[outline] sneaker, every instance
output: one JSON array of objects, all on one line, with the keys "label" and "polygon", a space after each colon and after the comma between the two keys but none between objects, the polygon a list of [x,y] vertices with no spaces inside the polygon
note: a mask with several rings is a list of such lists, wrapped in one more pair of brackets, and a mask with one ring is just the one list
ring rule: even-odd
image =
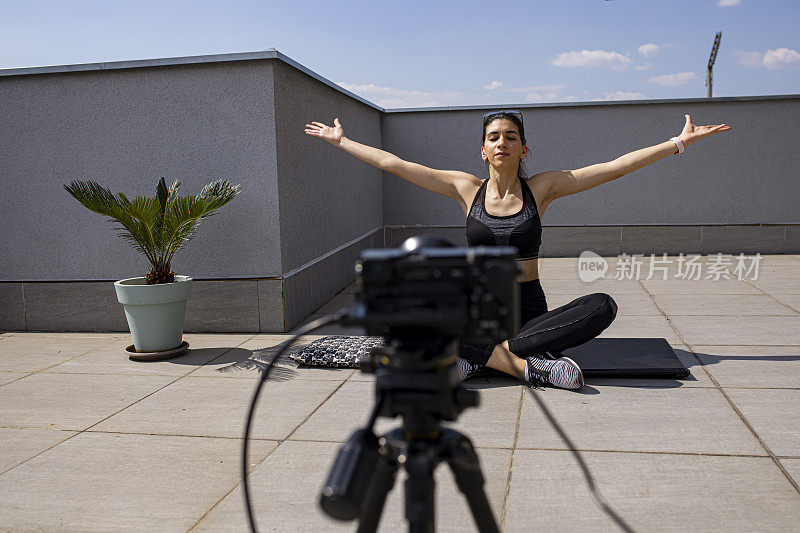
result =
[{"label": "sneaker", "polygon": [[537,357],[526,357],[528,367],[529,379],[528,383],[533,386],[544,386],[548,385],[566,389],[579,389],[584,385],[584,381],[581,369],[574,361],[567,357],[562,357],[555,360],[544,359]]},{"label": "sneaker", "polygon": [[476,376],[482,373],[485,368],[485,365],[470,362],[458,356],[456,364],[461,377],[462,381]]}]

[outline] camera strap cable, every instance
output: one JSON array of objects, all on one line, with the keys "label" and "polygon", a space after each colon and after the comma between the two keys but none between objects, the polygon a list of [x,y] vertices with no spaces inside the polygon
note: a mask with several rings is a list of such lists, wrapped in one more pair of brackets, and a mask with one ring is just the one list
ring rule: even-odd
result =
[{"label": "camera strap cable", "polygon": [[[278,345],[278,349],[262,373],[253,395],[247,415],[243,439],[241,465],[242,483],[246,507],[250,528],[253,533],[257,533],[251,502],[248,478],[248,445],[254,412],[261,390],[273,367],[291,345],[302,336],[331,323],[340,322],[347,316],[346,312],[341,311],[313,321],[300,328],[294,336]],[[630,533],[634,531],[614,510],[605,500],[599,491],[588,467],[572,441],[534,390],[530,388],[530,392],[547,419],[562,440],[576,459],[582,471],[588,486],[596,502],[600,507],[617,525],[621,530]],[[370,417],[369,428],[373,426],[378,415],[379,406],[375,406]]]}]

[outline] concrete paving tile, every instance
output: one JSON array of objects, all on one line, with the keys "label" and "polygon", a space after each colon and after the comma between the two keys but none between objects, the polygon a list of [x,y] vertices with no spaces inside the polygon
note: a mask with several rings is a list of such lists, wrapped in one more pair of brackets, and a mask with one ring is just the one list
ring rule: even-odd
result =
[{"label": "concrete paving tile", "polygon": [[24,372],[35,372],[110,344],[122,338],[121,334],[95,334],[91,335],[55,333],[39,334],[22,332],[6,338],[0,344],[0,370]]},{"label": "concrete paving tile", "polygon": [[800,345],[800,316],[765,316],[757,318],[744,316],[683,316],[678,315],[669,317],[689,346],[696,345]]},{"label": "concrete paving tile", "polygon": [[[650,296],[646,294],[610,293],[618,307],[618,315],[628,315],[664,316],[655,304]],[[553,309],[566,304],[573,300],[590,293],[560,293],[546,294],[546,297],[549,309]]]},{"label": "concrete paving tile", "polygon": [[455,429],[468,435],[475,445],[479,447],[513,447],[522,386],[518,380],[514,381],[498,379],[483,383],[478,380],[471,380],[465,383],[469,389],[478,390],[480,395],[480,403],[478,407],[465,410],[455,424],[449,424]]},{"label": "concrete paving tile", "polygon": [[722,387],[800,388],[800,346],[713,346],[695,345],[694,350],[707,369]]},{"label": "concrete paving tile", "polygon": [[752,282],[755,286],[767,293],[778,296],[785,294],[800,294],[800,278],[782,278],[778,279],[760,278]]},{"label": "concrete paving tile", "polygon": [[[340,445],[336,443],[285,441],[250,475],[251,491],[255,495],[254,510],[259,529],[274,531],[354,531],[357,522],[337,522],[326,515],[318,505],[319,495]],[[444,532],[457,531],[476,531],[465,500],[457,488],[447,465],[441,463],[435,471],[436,494],[435,498],[436,530]],[[496,517],[499,522],[510,460],[510,450],[479,449],[478,456],[486,480],[485,489]],[[248,528],[241,487],[237,487],[197,526],[197,531],[242,531]],[[404,515],[404,487],[405,473],[401,470],[387,499],[378,530],[382,532],[407,530]]]},{"label": "concrete paving tile", "polygon": [[[584,452],[583,456],[596,480],[599,491],[619,515],[636,531],[782,531],[795,529],[800,515],[800,496],[769,458],[668,455]],[[574,459],[568,451],[538,451],[516,450],[505,524],[505,532],[552,531],[617,531],[617,527],[596,504]]]},{"label": "concrete paving tile", "polygon": [[339,293],[314,312],[316,314],[325,314],[337,312],[343,308],[349,308],[355,301],[355,293]]},{"label": "concrete paving tile", "polygon": [[[291,435],[290,439],[342,442],[346,441],[356,429],[363,427],[367,421],[375,401],[374,383],[365,381],[348,381],[340,388],[310,417]],[[398,420],[380,419],[375,431],[380,434],[398,425]]]},{"label": "concrete paving tile", "polygon": [[763,294],[746,280],[740,281],[734,278],[729,280],[723,279],[716,280],[712,279],[686,280],[679,280],[675,279],[665,280],[644,280],[642,283],[647,291],[653,294],[673,294],[688,295],[711,294]]},{"label": "concrete paving tile", "polygon": [[190,343],[190,347],[198,348],[230,348],[235,347],[255,337],[257,334],[249,333],[184,333],[183,339]]},{"label": "concrete paving tile", "polygon": [[756,432],[775,455],[783,456],[800,456],[800,438],[798,438],[798,427],[800,427],[800,390],[776,389],[736,389],[732,388],[724,390],[740,410]]},{"label": "concrete paving tile", "polygon": [[[279,344],[291,338],[291,335],[284,334],[259,335],[218,357],[196,371],[192,375],[196,377],[223,377],[255,379],[260,377],[260,371],[265,368],[277,352],[277,348]],[[272,369],[275,376],[279,375],[284,379],[297,379],[342,381],[348,379],[356,369],[309,366],[307,365],[300,366],[285,353]],[[312,342],[327,335],[308,335],[296,341],[289,349],[288,353],[295,353]]]},{"label": "concrete paving tile", "polygon": [[[470,382],[469,388],[479,390],[481,404],[476,408],[470,408],[463,412],[454,424],[450,423],[446,425],[469,435],[476,447],[513,447],[520,393],[520,386],[508,386],[498,387],[491,384]],[[352,433],[366,423],[375,401],[374,383],[365,381],[348,381],[293,434],[291,438],[301,440],[337,441],[342,442],[346,441]],[[380,418],[375,431],[381,434],[401,425],[401,418],[392,419]]]},{"label": "concrete paving tile", "polygon": [[787,305],[793,308],[796,312],[800,312],[800,294],[773,294],[778,300]]},{"label": "concrete paving tile", "polygon": [[646,294],[640,283],[635,280],[626,280],[600,279],[590,282],[556,279],[548,279],[543,277],[541,280],[542,287],[546,295],[552,293],[575,293],[588,294],[600,292],[611,294],[611,295],[624,293],[629,294]]},{"label": "concrete paving tile", "polygon": [[[209,339],[191,339],[189,348],[186,353],[181,356],[161,361],[139,361],[131,360],[125,348],[132,343],[131,338],[117,340],[110,344],[59,364],[44,371],[51,373],[87,373],[141,375],[162,375],[179,376],[187,374],[199,368],[207,362],[218,357],[227,351],[235,348],[225,346],[224,339],[213,340]],[[203,347],[201,346],[218,344],[223,347]]]},{"label": "concrete paving tile", "polygon": [[670,344],[675,343],[680,344],[682,341],[669,324],[666,318],[662,316],[639,316],[621,315],[619,313],[609,327],[600,333],[599,337],[639,338],[640,337],[654,337],[665,338]]},{"label": "concrete paving tile", "polygon": [[18,372],[0,371],[0,386],[11,382],[23,377],[32,374],[27,372]]},{"label": "concrete paving tile", "polygon": [[791,263],[783,263],[767,265],[760,265],[757,279],[790,278],[800,278],[800,262],[794,261]]},{"label": "concrete paving tile", "polygon": [[131,376],[88,374],[58,374],[38,373],[0,387],[0,426],[77,430],[82,430],[143,398],[167,384],[175,378],[164,376]]},{"label": "concrete paving tile", "polygon": [[[717,389],[701,388],[660,388],[584,387],[584,394],[554,389],[547,389],[537,392],[579,449],[602,450],[697,453],[716,453],[765,455],[766,453]],[[517,448],[547,448],[564,449],[565,445],[551,427],[529,392],[524,397]]]},{"label": "concrete paving tile", "polygon": [[783,305],[771,297],[764,294],[741,295],[721,294],[698,294],[694,295],[680,294],[665,294],[657,293],[652,296],[658,305],[668,316],[681,315],[699,315],[714,316],[723,315],[730,316],[745,315],[754,316],[787,315],[795,316],[797,313]]},{"label": "concrete paving tile", "polygon": [[796,458],[781,458],[780,461],[785,468],[796,483],[800,484],[800,459]]},{"label": "concrete paving tile", "polygon": [[[365,328],[358,326],[343,326],[339,324],[329,324],[314,331],[313,334],[317,335],[321,334],[326,335],[365,335]],[[314,313],[304,319],[290,331],[288,333],[293,335],[297,333],[300,328],[315,320],[329,316],[328,314],[322,313]]]},{"label": "concrete paving tile", "polygon": [[[148,531],[186,531],[239,481],[239,459],[241,442],[237,439],[223,439],[90,433],[83,433],[55,447],[0,477],[0,499],[3,509],[0,528],[12,530],[105,531],[133,530]],[[251,465],[260,461],[278,443],[266,441],[252,441]]]},{"label": "concrete paving tile", "polygon": [[363,381],[374,382],[375,378],[374,374],[364,373],[357,368],[352,375],[348,379],[348,381]]},{"label": "concrete paving tile", "polygon": [[[784,254],[761,254],[761,266],[768,265],[795,265],[800,255]],[[745,256],[749,258],[754,258],[755,254]]]},{"label": "concrete paving tile", "polygon": [[[249,481],[253,510],[258,529],[262,531],[353,531],[352,523],[336,521],[323,513],[318,504],[319,494],[340,444],[329,443],[287,441],[280,444],[249,476]],[[249,529],[242,487],[240,485],[220,502],[197,526],[195,531],[244,531]]]},{"label": "concrete paving tile", "polygon": [[[141,432],[159,434],[241,438],[244,428],[245,419],[255,388],[255,380],[224,379],[187,376],[93,428],[98,431]],[[280,440],[285,438],[339,386],[339,381],[274,381],[270,379],[263,387],[255,415],[251,435],[255,438]]]},{"label": "concrete paving tile", "polygon": [[[57,444],[77,434],[77,432],[50,430],[7,428],[0,428],[0,442],[4,443],[0,449],[0,472],[4,472]],[[1,518],[0,519],[0,529],[4,526]]]}]

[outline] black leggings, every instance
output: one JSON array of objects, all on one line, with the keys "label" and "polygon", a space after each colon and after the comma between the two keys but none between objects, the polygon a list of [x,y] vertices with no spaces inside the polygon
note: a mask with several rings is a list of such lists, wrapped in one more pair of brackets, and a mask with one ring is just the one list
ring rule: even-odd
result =
[{"label": "black leggings", "polygon": [[[522,326],[517,334],[508,340],[510,352],[520,357],[528,357],[542,354],[546,351],[556,352],[585,343],[598,335],[612,323],[617,314],[617,304],[610,295],[603,293],[595,293],[580,297],[558,308],[548,311],[545,294],[538,279],[520,283],[520,314]],[[486,364],[494,348],[494,344],[478,345],[461,343],[459,356],[473,363]]]}]

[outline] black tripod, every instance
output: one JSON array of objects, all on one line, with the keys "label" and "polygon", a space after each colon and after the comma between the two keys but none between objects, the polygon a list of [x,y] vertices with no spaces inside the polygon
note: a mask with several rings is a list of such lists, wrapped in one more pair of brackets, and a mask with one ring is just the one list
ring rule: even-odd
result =
[{"label": "black tripod", "polygon": [[[454,421],[465,408],[477,406],[479,402],[478,392],[463,387],[455,371],[455,341],[451,340],[397,341],[373,351],[371,363],[361,370],[375,372],[377,402],[368,426],[355,432],[341,449],[322,492],[321,505],[330,516],[346,520],[359,519],[358,532],[374,532],[377,528],[388,493],[394,485],[398,468],[402,466],[408,475],[405,485],[405,515],[412,533],[434,531],[434,469],[445,460],[453,472],[458,488],[465,496],[478,529],[482,532],[500,532],[483,488],[484,480],[477,455],[470,440],[459,432],[441,427],[441,420]],[[377,416],[395,417],[399,415],[403,418],[402,426],[378,438],[371,430]],[[431,353],[444,353],[451,355],[431,357]]]}]

